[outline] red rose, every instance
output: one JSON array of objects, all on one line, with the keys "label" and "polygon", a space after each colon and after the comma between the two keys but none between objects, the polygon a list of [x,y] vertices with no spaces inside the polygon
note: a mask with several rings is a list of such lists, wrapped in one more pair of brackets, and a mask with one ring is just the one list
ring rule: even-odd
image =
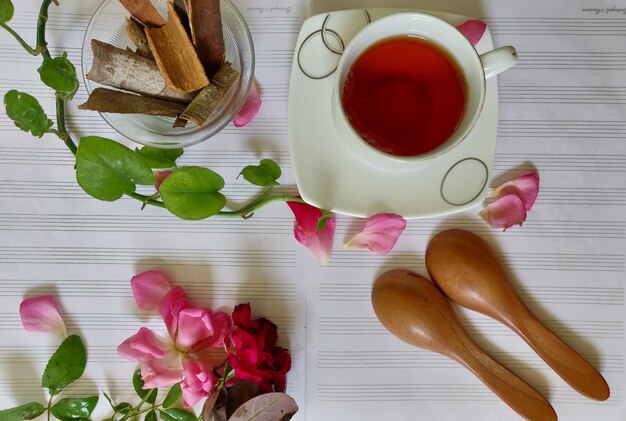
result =
[{"label": "red rose", "polygon": [[250,381],[258,385],[261,393],[276,392],[284,392],[286,384],[286,373],[291,369],[291,358],[288,350],[276,346],[277,338],[277,326],[266,318],[251,319],[251,310],[249,304],[241,304],[235,307],[232,315],[234,327],[229,336],[230,347],[227,362],[235,370],[235,377],[241,380]]}]

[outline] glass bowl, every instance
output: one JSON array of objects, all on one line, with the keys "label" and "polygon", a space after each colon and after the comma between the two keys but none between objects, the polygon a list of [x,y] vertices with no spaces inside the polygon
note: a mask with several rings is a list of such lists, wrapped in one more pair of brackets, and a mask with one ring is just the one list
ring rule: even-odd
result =
[{"label": "glass bowl", "polygon": [[[185,128],[173,128],[174,118],[131,114],[100,113],[106,122],[119,133],[129,139],[141,144],[165,149],[180,148],[196,144],[209,138],[216,134],[229,124],[239,111],[247,98],[253,79],[255,61],[253,43],[248,26],[240,12],[230,0],[221,0],[221,7],[223,30],[226,53],[226,60],[232,63],[232,67],[239,72],[239,79],[222,103],[201,128],[189,123]],[[123,49],[130,46],[134,51],[134,46],[126,34],[126,26],[125,17],[130,15],[118,0],[105,0],[98,8],[91,19],[83,41],[81,62],[84,75],[91,69],[93,58],[91,47],[91,39],[97,39]],[[167,0],[151,0],[161,15],[167,16]],[[84,84],[89,94],[97,87],[104,86],[84,78]]]}]

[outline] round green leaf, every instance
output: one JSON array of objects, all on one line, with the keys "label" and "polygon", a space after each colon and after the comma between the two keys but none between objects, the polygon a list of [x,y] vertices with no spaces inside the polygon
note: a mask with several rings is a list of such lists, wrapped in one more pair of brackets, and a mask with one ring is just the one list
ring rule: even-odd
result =
[{"label": "round green leaf", "polygon": [[113,201],[119,199],[122,195],[134,192],[137,184],[146,185],[155,185],[156,180],[149,165],[131,149],[112,140],[95,136],[83,137],[79,144],[76,159],[76,175],[78,183],[88,194],[98,199],[106,201]]},{"label": "round green leaf", "polygon": [[60,99],[71,100],[78,88],[79,84],[74,65],[67,59],[67,54],[65,51],[62,56],[53,58],[49,57],[45,57],[43,63],[38,69],[40,76],[42,82],[56,91],[57,95]]},{"label": "round green leaf", "polygon": [[86,351],[83,343],[80,337],[76,335],[72,335],[66,338],[49,360],[42,377],[42,387],[47,388],[52,396],[59,394],[64,388],[82,376],[86,365]]},{"label": "round green leaf", "polygon": [[157,421],[157,416],[155,411],[153,409],[146,414],[144,421]]},{"label": "round green leaf", "polygon": [[12,0],[0,0],[0,23],[4,23],[8,22],[12,19],[14,12],[14,7],[11,1]]},{"label": "round green leaf", "polygon": [[133,383],[134,389],[139,397],[142,399],[146,398],[146,402],[151,404],[155,402],[157,395],[158,391],[159,390],[155,388],[151,389],[144,389],[144,382],[141,376],[141,371],[142,370],[138,369],[134,372],[132,381]]},{"label": "round green leaf", "polygon": [[156,169],[164,169],[176,167],[176,160],[183,155],[183,149],[161,149],[145,146],[140,149],[135,149],[136,152],[141,155],[151,168]]},{"label": "round green leaf", "polygon": [[226,205],[226,198],[219,192],[224,186],[224,180],[220,175],[207,168],[197,167],[185,167],[175,171],[164,180],[159,189],[161,197],[167,209],[175,215],[183,219],[198,220],[212,216],[221,210]]},{"label": "round green leaf", "polygon": [[35,137],[42,137],[52,127],[53,123],[47,116],[37,99],[28,94],[14,90],[9,90],[4,97],[4,102],[7,116],[14,122],[17,127],[26,132],[31,132]]},{"label": "round green leaf", "polygon": [[276,181],[282,175],[282,171],[275,161],[268,159],[263,159],[258,166],[246,166],[240,173],[246,180],[252,184],[260,186],[273,186],[280,184]]},{"label": "round green leaf", "polygon": [[188,411],[182,409],[176,408],[172,408],[159,411],[160,418],[164,421],[197,421],[195,415]]},{"label": "round green leaf", "polygon": [[175,403],[179,401],[182,396],[182,392],[181,388],[180,383],[177,383],[172,386],[168,392],[162,404],[164,408],[168,408],[175,404]]},{"label": "round green leaf", "polygon": [[36,418],[45,412],[45,407],[41,404],[37,402],[32,402],[20,406],[0,411],[0,420],[5,421],[15,421],[30,420]]},{"label": "round green leaf", "polygon": [[58,401],[51,409],[53,415],[58,419],[62,421],[67,421],[85,419],[89,417],[95,408],[98,401],[98,395],[85,398],[65,398]]}]

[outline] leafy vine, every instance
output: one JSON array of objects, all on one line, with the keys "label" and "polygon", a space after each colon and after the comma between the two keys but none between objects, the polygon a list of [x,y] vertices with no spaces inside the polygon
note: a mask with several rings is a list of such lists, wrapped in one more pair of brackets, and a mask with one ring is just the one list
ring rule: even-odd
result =
[{"label": "leafy vine", "polygon": [[[71,100],[79,87],[76,70],[65,52],[59,57],[52,57],[47,47],[46,32],[49,6],[53,2],[58,5],[57,0],[43,0],[37,20],[36,47],[32,47],[8,25],[14,14],[14,7],[11,0],[0,0],[0,26],[10,33],[29,54],[42,57],[42,64],[38,69],[41,81],[56,92],[56,125],[47,115],[38,100],[27,93],[11,90],[4,96],[5,112],[18,128],[40,138],[45,134],[55,134],[75,157],[76,178],[79,185],[89,195],[102,201],[115,201],[126,195],[143,203],[142,208],[148,205],[167,209],[181,219],[196,220],[216,216],[249,218],[258,209],[272,202],[283,201],[305,203],[300,197],[272,194],[282,173],[280,167],[271,159],[264,159],[257,165],[246,166],[239,175],[252,184],[266,188],[260,195],[238,209],[224,210],[228,199],[221,193],[225,183],[222,177],[210,169],[196,166],[178,167],[175,160],[183,154],[183,149],[164,150],[146,146],[133,150],[113,140],[95,136],[82,137],[78,143],[73,139],[66,126],[66,101]],[[141,194],[136,191],[138,185],[158,185],[158,191],[152,196]],[[159,184],[156,177],[165,170],[169,170],[166,178]]]}]

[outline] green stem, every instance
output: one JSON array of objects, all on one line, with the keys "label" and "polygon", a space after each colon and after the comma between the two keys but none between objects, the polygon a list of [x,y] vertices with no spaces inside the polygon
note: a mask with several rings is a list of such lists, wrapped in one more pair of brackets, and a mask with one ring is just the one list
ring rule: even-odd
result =
[{"label": "green stem", "polygon": [[[43,0],[40,10],[38,19],[36,36],[37,44],[36,50],[41,53],[44,59],[51,58],[50,54],[47,48],[47,43],[45,38],[46,34],[46,27],[48,19],[48,10],[50,5],[53,1],[57,4],[56,0]],[[72,153],[76,156],[77,148],[76,144],[72,139],[67,129],[65,119],[65,101],[57,97],[56,100],[56,116],[57,130],[51,132],[56,134],[65,144]]]},{"label": "green stem", "polygon": [[217,387],[216,389],[221,391],[224,387],[227,381],[234,376],[234,370],[229,364],[225,364],[224,369],[224,375]]},{"label": "green stem", "polygon": [[217,216],[232,217],[249,217],[251,213],[260,208],[270,203],[280,201],[285,201],[302,203],[306,203],[304,200],[298,197],[285,195],[274,196],[266,197],[261,200],[256,200],[249,204],[238,210],[228,211],[221,211],[216,214]]},{"label": "green stem", "polygon": [[[142,399],[140,403],[132,410],[134,411],[132,412],[141,410],[141,408],[146,402],[156,391],[155,389],[151,389]],[[154,404],[151,406],[154,407]],[[150,410],[151,408],[147,409]]]},{"label": "green stem", "polygon": [[[37,45],[37,49],[41,49],[41,52],[44,58],[50,58],[50,54],[47,48],[47,43],[45,39],[46,30],[46,26],[48,19],[48,11],[49,7],[53,0],[43,0],[40,10],[38,19],[36,37]],[[55,4],[57,4],[55,0]]]},{"label": "green stem", "polygon": [[[217,216],[230,217],[240,217],[247,218],[256,210],[270,203],[280,201],[286,201],[302,203],[306,203],[303,199],[294,196],[282,195],[267,197],[271,191],[271,187],[259,198],[237,210],[227,211],[221,211],[216,214]],[[153,199],[148,196],[137,193],[131,193],[126,195],[148,205],[155,206],[161,208],[165,208],[165,204],[161,201]]]},{"label": "green stem", "polygon": [[161,404],[145,409],[132,412],[119,419],[121,420],[118,421],[124,421],[129,419],[134,416],[135,416],[149,412],[153,410],[157,410],[160,405]]},{"label": "green stem", "polygon": [[47,409],[47,420],[50,421],[51,419],[51,407],[52,397],[50,397],[48,402]]},{"label": "green stem", "polygon": [[257,199],[254,200],[246,206],[251,206],[257,203],[262,201],[267,197],[268,197],[270,193],[274,190],[274,186],[269,186],[265,191],[264,193],[260,195]]},{"label": "green stem", "polygon": [[12,35],[25,50],[31,55],[36,56],[43,52],[39,47],[33,48],[16,32],[11,28],[4,22],[0,22],[0,27],[4,28],[8,32]]},{"label": "green stem", "polygon": [[165,206],[163,202],[153,199],[150,198],[150,196],[143,195],[138,193],[130,193],[126,195],[128,196],[139,201],[148,205],[157,206],[155,207],[165,208]]},{"label": "green stem", "polygon": [[56,107],[57,135],[65,144],[74,156],[77,152],[77,147],[75,142],[71,138],[67,129],[65,121],[65,101],[56,97]]}]

